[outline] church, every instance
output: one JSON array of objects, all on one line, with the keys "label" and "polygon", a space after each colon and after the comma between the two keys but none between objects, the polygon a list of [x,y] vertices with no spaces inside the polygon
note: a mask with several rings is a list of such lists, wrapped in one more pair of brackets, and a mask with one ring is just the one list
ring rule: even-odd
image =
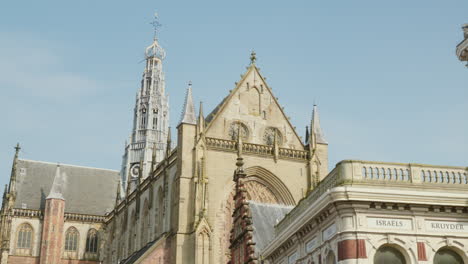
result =
[{"label": "church", "polygon": [[[172,139],[169,124],[170,111],[163,70],[165,52],[156,37],[145,52],[145,65],[134,108],[133,128],[125,146],[121,167],[119,171],[22,159],[19,155],[20,145],[16,147],[9,184],[5,188],[0,215],[0,264],[29,263],[39,264],[190,263],[204,264],[225,263],[388,263],[380,261],[397,260],[389,263],[433,263],[432,259],[448,258],[459,263],[467,263],[468,236],[467,197],[467,168],[363,161],[341,161],[329,174],[328,169],[328,143],[320,124],[318,106],[311,105],[312,112],[304,140],[299,136],[256,64],[256,54],[252,52],[249,65],[232,90],[226,89],[226,97],[206,115],[201,102],[196,112],[192,94],[192,83],[188,84],[180,122],[176,128],[176,138]],[[82,190],[75,186],[88,186]]]}]

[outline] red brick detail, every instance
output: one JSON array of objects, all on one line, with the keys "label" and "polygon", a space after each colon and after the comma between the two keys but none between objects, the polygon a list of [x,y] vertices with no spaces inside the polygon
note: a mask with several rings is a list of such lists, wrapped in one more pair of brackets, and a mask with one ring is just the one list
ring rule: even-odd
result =
[{"label": "red brick detail", "polygon": [[65,201],[60,199],[47,199],[45,209],[41,243],[41,247],[40,264],[61,264],[62,260],[61,258],[62,254],[62,240],[64,219],[64,215]]},{"label": "red brick detail", "polygon": [[366,252],[365,241],[362,239],[357,239],[353,240],[345,240],[338,242],[338,261],[340,261],[350,259],[367,258]]},{"label": "red brick detail", "polygon": [[425,246],[424,242],[417,242],[417,249],[418,257],[418,261],[427,261],[427,257],[426,253]]}]

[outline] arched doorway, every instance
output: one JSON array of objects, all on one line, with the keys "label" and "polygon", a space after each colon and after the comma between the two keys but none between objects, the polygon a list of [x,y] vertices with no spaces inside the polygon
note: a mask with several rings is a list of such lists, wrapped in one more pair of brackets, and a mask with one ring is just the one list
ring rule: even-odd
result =
[{"label": "arched doorway", "polygon": [[445,247],[438,250],[435,255],[433,264],[463,264],[464,262],[461,256],[453,250],[449,248]]},{"label": "arched doorway", "polygon": [[392,246],[388,245],[382,245],[377,251],[374,257],[374,264],[406,264],[406,260],[404,256],[399,250]]}]

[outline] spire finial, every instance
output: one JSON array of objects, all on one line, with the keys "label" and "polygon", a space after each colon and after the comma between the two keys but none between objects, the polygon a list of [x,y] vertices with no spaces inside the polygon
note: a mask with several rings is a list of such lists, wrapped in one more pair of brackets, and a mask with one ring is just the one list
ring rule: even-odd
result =
[{"label": "spire finial", "polygon": [[18,142],[17,145],[14,147],[15,151],[15,156],[18,157],[19,152],[21,149],[20,145]]},{"label": "spire finial", "polygon": [[154,32],[154,40],[157,40],[157,34],[160,27],[162,27],[162,25],[159,21],[159,17],[157,12],[155,12],[154,17],[152,22],[149,23],[153,26]]},{"label": "spire finial", "polygon": [[255,64],[257,57],[256,59],[256,54],[254,50],[252,50],[250,58],[251,65],[254,64]]}]

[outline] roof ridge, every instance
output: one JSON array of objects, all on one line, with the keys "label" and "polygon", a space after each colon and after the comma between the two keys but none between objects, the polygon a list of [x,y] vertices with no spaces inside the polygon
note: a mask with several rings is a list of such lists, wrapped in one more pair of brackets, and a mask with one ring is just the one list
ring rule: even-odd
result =
[{"label": "roof ridge", "polygon": [[[93,167],[89,166],[85,166],[69,164],[60,163],[61,168],[62,167],[64,166],[81,168],[90,169],[106,170],[107,171],[120,172],[117,170],[109,169]],[[24,161],[41,163],[46,164],[57,165],[57,163],[52,162],[42,161],[27,159],[20,158],[17,160],[22,161]]]}]

